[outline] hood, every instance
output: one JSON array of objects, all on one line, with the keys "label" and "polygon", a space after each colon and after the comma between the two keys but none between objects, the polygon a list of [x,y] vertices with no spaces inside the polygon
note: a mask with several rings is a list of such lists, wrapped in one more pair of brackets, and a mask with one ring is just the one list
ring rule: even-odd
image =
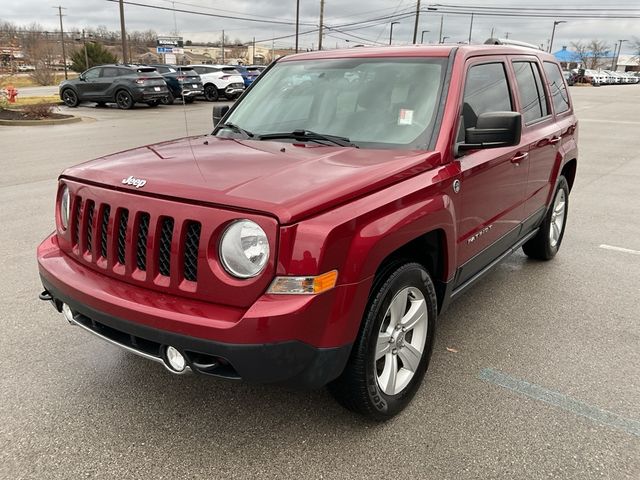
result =
[{"label": "hood", "polygon": [[115,189],[168,198],[180,199],[267,214],[275,217],[283,224],[288,224],[389,185],[437,166],[440,162],[440,155],[433,152],[359,149],[308,144],[299,145],[270,141],[227,139],[212,137],[191,137],[134,149],[107,156],[67,169],[62,176]]}]

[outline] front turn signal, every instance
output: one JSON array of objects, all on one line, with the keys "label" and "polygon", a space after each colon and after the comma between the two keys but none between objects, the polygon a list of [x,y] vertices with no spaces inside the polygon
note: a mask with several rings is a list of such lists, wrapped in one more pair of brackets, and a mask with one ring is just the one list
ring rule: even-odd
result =
[{"label": "front turn signal", "polygon": [[281,276],[274,279],[267,292],[269,294],[312,294],[316,295],[331,289],[335,287],[338,275],[338,270],[333,270],[318,276],[298,277]]}]

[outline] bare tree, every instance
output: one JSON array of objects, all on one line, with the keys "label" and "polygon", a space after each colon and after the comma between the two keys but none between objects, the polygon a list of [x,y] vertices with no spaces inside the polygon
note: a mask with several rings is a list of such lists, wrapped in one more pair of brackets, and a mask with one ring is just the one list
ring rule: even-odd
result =
[{"label": "bare tree", "polygon": [[634,56],[636,59],[640,59],[640,38],[635,36],[633,36],[631,42],[629,42],[629,46],[632,48]]},{"label": "bare tree", "polygon": [[587,69],[599,69],[610,61],[607,57],[610,51],[609,47],[605,42],[598,40],[593,40],[588,43],[585,43],[581,41],[577,42],[572,42],[571,45],[583,67]]},{"label": "bare tree", "polygon": [[40,24],[33,23],[24,30],[22,37],[22,46],[30,62],[36,69],[30,74],[34,81],[40,85],[50,85],[54,83],[55,77],[54,65],[56,64],[56,56],[57,44],[54,39],[50,39],[48,34]]}]

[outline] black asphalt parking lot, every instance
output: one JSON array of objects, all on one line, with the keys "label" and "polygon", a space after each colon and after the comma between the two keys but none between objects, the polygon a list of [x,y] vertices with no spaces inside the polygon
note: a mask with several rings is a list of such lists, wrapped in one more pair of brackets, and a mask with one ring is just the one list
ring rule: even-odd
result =
[{"label": "black asphalt parking lot", "polygon": [[202,377],[170,375],[162,366],[124,352],[68,325],[49,305],[36,299],[40,289],[34,248],[54,227],[54,199],[57,175],[65,167],[104,154],[144,144],[211,130],[211,103],[153,108],[142,106],[129,111],[87,106],[72,111],[87,118],[79,124],[43,127],[0,127],[0,239],[3,271],[0,280],[0,296],[5,312],[0,319],[0,479],[152,478],[156,479],[229,478],[326,478],[543,479],[640,479],[640,126],[640,84],[594,88],[571,88],[580,124],[580,156],[576,182],[571,195],[567,230],[560,253],[552,263],[530,261],[519,251],[453,303],[440,319],[432,362],[424,384],[407,410],[386,424],[372,424],[340,408],[325,391],[298,392]]}]

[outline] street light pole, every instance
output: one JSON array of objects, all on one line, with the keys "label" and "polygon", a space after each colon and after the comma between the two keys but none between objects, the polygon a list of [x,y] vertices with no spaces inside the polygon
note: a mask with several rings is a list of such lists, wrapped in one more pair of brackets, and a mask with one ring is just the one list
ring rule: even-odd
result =
[{"label": "street light pole", "polygon": [[419,18],[421,2],[422,1],[418,0],[417,3],[416,8],[416,12],[414,28],[413,37],[413,44],[417,44],[417,35],[419,22]]},{"label": "street light pole", "polygon": [[401,23],[399,22],[391,22],[390,31],[389,41],[389,45],[393,44],[392,43],[392,38],[394,25]]},{"label": "street light pole", "polygon": [[471,15],[470,26],[469,30],[469,34],[468,43],[471,44],[472,40],[472,33],[474,17],[474,13],[472,11]]},{"label": "street light pole", "polygon": [[439,43],[442,44],[443,42],[442,38],[443,30],[443,16],[441,16],[440,23],[439,39]]},{"label": "street light pole", "polygon": [[612,70],[616,71],[618,66],[619,58],[621,50],[622,43],[628,41],[625,39],[621,39],[617,41],[619,42],[617,53],[614,57],[615,61],[614,69],[613,67]]},{"label": "street light pole", "polygon": [[551,54],[553,45],[556,27],[558,25],[564,23],[568,23],[565,21],[554,21],[553,25],[552,34],[549,45],[548,52],[549,54],[550,52]]},{"label": "street light pole", "polygon": [[427,30],[423,30],[421,34],[421,44],[424,43],[424,35],[425,33],[429,33],[431,31]]}]

